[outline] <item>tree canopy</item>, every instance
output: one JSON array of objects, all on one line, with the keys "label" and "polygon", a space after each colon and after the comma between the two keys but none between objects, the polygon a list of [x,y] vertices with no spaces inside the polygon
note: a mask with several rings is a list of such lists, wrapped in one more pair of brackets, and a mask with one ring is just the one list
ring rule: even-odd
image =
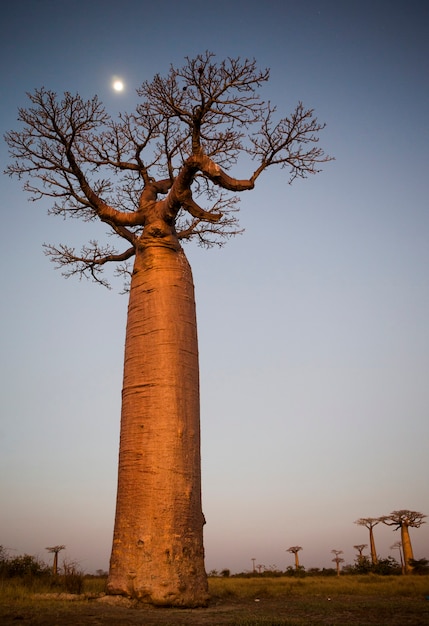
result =
[{"label": "tree canopy", "polygon": [[410,527],[419,528],[422,524],[426,523],[424,520],[427,516],[421,512],[408,510],[396,510],[391,512],[389,516],[381,516],[380,521],[387,525],[392,526],[396,526],[395,530],[397,530],[403,526]]},{"label": "tree canopy", "polygon": [[[46,253],[66,275],[84,276],[108,286],[103,270],[106,263],[115,263],[117,273],[126,275],[129,270],[128,262],[134,255],[137,247],[153,240],[173,247],[180,241],[195,239],[203,246],[223,245],[227,238],[240,232],[237,216],[238,193],[253,188],[262,172],[275,164],[287,170],[289,182],[319,172],[321,164],[332,159],[318,146],[319,132],[325,127],[300,101],[289,116],[280,116],[273,105],[261,97],[260,89],[269,79],[269,69],[258,70],[255,60],[229,58],[218,63],[210,51],[191,59],[187,57],[182,68],[171,67],[166,76],[143,82],[137,91],[139,101],[133,113],[120,113],[116,121],[111,118],[97,96],[87,101],[66,91],[61,99],[52,91],[42,88],[28,94],[32,107],[19,109],[19,120],[24,126],[23,130],[8,132],[5,137],[13,160],[5,172],[24,179],[24,186],[33,201],[47,196],[52,202],[50,214],[87,221],[100,220],[107,225],[110,238],[102,242],[91,240],[78,251],[66,244],[44,246]],[[229,171],[240,162],[240,167],[250,168],[250,175],[244,179],[233,177]]]}]

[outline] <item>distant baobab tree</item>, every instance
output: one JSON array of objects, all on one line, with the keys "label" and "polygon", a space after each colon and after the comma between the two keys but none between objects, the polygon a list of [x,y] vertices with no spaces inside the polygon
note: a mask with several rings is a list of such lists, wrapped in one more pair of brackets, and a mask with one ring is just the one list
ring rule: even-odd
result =
[{"label": "distant baobab tree", "polygon": [[369,531],[371,560],[373,565],[376,565],[378,563],[378,559],[375,544],[373,529],[375,526],[381,522],[380,518],[367,517],[369,518],[361,518],[353,522],[358,525],[365,526]]},{"label": "distant baobab tree", "polygon": [[336,556],[331,560],[336,563],[336,566],[337,576],[340,576],[340,563],[344,562],[343,558],[338,555],[343,554],[343,550],[336,550],[334,549],[330,551]]},{"label": "distant baobab tree", "polygon": [[405,572],[403,557],[402,552],[402,545],[401,541],[397,541],[389,548],[393,550],[396,549],[397,549],[399,553],[401,566],[401,571],[403,575]]},{"label": "distant baobab tree", "polygon": [[59,552],[65,549],[67,547],[64,545],[55,545],[57,546],[48,547],[44,548],[49,552],[54,554],[54,556],[52,570],[54,576],[56,576],[58,572],[58,556]]},{"label": "distant baobab tree", "polygon": [[401,529],[401,539],[404,561],[404,568],[406,575],[412,571],[413,567],[410,562],[414,559],[413,551],[409,531],[409,527],[418,528],[425,523],[424,519],[428,516],[416,511],[404,510],[397,510],[390,513],[390,515],[381,517],[380,520],[385,524],[391,526],[396,526],[395,530]]},{"label": "distant baobab tree", "polygon": [[286,551],[295,555],[295,568],[297,571],[300,569],[299,554],[297,553],[303,549],[301,546],[291,546],[293,547],[289,547]]},{"label": "distant baobab tree", "polygon": [[368,544],[360,544],[352,546],[358,551],[357,559],[359,564],[363,564],[362,563],[364,559],[363,550],[368,547]]}]

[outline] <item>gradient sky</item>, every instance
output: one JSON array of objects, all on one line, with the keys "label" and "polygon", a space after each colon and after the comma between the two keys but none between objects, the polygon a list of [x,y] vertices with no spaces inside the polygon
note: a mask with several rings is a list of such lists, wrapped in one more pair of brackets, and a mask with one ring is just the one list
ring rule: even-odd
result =
[{"label": "gradient sky", "polygon": [[[25,93],[42,86],[62,94],[65,90],[90,98],[97,93],[111,114],[133,109],[138,100],[134,90],[144,81],[208,49],[223,57],[255,57],[261,67],[271,67],[271,80],[264,93],[286,116],[301,99],[326,125],[320,145],[336,159],[315,177],[289,185],[284,171],[271,169],[260,178],[255,190],[241,195],[241,224],[246,231],[221,250],[204,251],[191,244],[185,247],[194,272],[200,340],[203,493],[207,569],[250,570],[254,562],[283,569],[295,562],[287,547],[301,545],[300,562],[306,567],[332,567],[332,549],[343,550],[346,563],[354,562],[354,544],[368,543],[367,530],[353,524],[358,517],[376,517],[401,508],[429,513],[428,473],[429,414],[429,158],[429,5],[419,0],[184,1],[106,0],[24,0],[2,4],[0,131],[17,129],[17,106],[29,106]],[[0,542],[13,555],[27,553],[51,560],[44,547],[65,543],[67,556],[88,572],[108,567],[114,521],[122,368],[127,298],[120,295],[121,283],[110,292],[92,283],[63,279],[41,252],[43,242],[83,244],[94,234],[90,225],[46,216],[48,202],[30,203],[18,180],[1,177],[1,305]],[[381,556],[396,555],[389,547],[401,537],[387,526],[375,528],[376,549]],[[429,526],[410,531],[416,558],[429,558]],[[126,87],[120,95],[111,89],[112,76],[122,76]],[[0,144],[2,171],[8,163],[7,146]],[[242,178],[251,174],[243,168],[232,173]]]}]

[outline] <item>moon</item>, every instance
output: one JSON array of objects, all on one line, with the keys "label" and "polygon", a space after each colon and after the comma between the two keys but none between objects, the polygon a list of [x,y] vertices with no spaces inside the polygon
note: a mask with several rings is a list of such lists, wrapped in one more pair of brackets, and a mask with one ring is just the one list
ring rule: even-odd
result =
[{"label": "moon", "polygon": [[115,92],[120,92],[124,90],[124,83],[122,79],[118,78],[114,78],[112,82],[112,86]]}]

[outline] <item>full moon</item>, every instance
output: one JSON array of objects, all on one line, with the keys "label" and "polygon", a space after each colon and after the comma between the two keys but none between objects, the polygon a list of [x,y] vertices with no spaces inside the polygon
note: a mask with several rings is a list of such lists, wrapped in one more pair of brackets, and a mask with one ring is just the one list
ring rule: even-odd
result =
[{"label": "full moon", "polygon": [[123,91],[124,87],[124,84],[122,80],[120,79],[114,79],[114,80],[112,84],[114,90],[118,92],[119,92]]}]

